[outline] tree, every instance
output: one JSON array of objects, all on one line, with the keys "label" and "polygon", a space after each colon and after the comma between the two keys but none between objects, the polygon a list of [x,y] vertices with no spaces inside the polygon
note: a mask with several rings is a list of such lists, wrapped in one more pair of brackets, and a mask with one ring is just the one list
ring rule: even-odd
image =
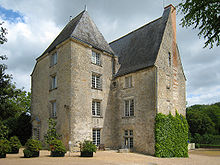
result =
[{"label": "tree", "polygon": [[182,2],[178,5],[179,9],[180,12],[184,14],[184,16],[181,20],[181,23],[182,27],[188,27],[193,26],[194,29],[198,28],[200,30],[198,34],[199,37],[203,36],[206,40],[204,46],[204,48],[208,46],[209,45],[211,49],[216,42],[216,46],[220,46],[220,4],[219,0],[182,0]]}]

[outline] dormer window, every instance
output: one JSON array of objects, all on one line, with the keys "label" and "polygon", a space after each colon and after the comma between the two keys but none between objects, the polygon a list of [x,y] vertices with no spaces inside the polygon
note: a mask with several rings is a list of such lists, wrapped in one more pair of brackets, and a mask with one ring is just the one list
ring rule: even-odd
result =
[{"label": "dormer window", "polygon": [[57,65],[57,52],[56,52],[52,54],[51,57],[51,66],[55,65],[56,63]]},{"label": "dormer window", "polygon": [[101,61],[100,57],[101,57],[100,53],[99,53],[92,51],[92,63],[97,65],[101,65]]}]

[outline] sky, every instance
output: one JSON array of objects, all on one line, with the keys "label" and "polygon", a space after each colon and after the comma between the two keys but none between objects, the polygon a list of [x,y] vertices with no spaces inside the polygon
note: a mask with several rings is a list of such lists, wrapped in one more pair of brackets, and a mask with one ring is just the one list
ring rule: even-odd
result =
[{"label": "sky", "polygon": [[[3,26],[8,29],[7,38],[8,42],[0,46],[0,55],[6,54],[9,60],[3,61],[8,65],[7,73],[12,74],[13,80],[18,88],[23,88],[27,91],[30,91],[31,85],[31,79],[30,74],[32,73],[37,57],[41,55],[44,51],[60,32],[69,21],[71,15],[73,18],[81,12],[87,5],[87,11],[107,41],[110,42],[132,31],[149,22],[162,16],[164,7],[172,3],[175,7],[181,0],[99,0],[25,0],[0,0],[0,22],[4,22]],[[187,102],[187,106],[198,104],[211,104],[220,101],[220,47],[214,47],[213,49],[203,48],[204,44],[204,39],[197,36],[199,30],[190,28],[183,28],[179,25],[183,14],[177,13],[177,41],[184,70],[187,80],[186,84]]]}]

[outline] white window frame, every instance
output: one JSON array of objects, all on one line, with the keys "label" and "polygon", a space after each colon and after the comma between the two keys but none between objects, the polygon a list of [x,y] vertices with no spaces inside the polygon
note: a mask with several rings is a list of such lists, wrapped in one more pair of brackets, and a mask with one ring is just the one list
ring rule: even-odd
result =
[{"label": "white window frame", "polygon": [[51,109],[51,116],[52,118],[56,118],[57,116],[57,106],[56,101],[52,101],[51,104],[52,108]]},{"label": "white window frame", "polygon": [[101,74],[92,73],[92,88],[97,89],[102,89],[102,83]]},{"label": "white window frame", "polygon": [[51,66],[55,65],[56,63],[57,65],[57,52],[56,52],[52,54],[51,57]]},{"label": "white window frame", "polygon": [[91,58],[93,64],[100,65],[101,65],[101,54],[94,51],[92,51],[92,58],[91,56],[92,60]]},{"label": "white window frame", "polygon": [[99,146],[101,141],[101,129],[93,129],[93,144],[96,144],[94,145]]},{"label": "white window frame", "polygon": [[124,116],[127,117],[134,116],[134,108],[135,110],[134,105],[134,99],[130,99],[128,100],[124,100]]},{"label": "white window frame", "polygon": [[52,75],[51,78],[51,89],[53,89],[57,88],[57,75]]},{"label": "white window frame", "polygon": [[95,116],[101,116],[101,101],[97,100],[93,100],[92,103],[92,115]]},{"label": "white window frame", "polygon": [[125,148],[127,148],[132,149],[134,145],[134,136],[133,138],[134,134],[133,136],[133,130],[124,130],[124,144]]},{"label": "white window frame", "polygon": [[127,76],[129,77],[125,77],[125,88],[131,88],[132,86],[132,76]]}]

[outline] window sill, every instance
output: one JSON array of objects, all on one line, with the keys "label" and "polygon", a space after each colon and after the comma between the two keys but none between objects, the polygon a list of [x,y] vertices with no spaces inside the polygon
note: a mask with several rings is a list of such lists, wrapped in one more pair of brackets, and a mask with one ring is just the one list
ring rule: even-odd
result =
[{"label": "window sill", "polygon": [[131,89],[135,87],[133,86],[129,87],[125,87],[122,89]]},{"label": "window sill", "polygon": [[50,119],[57,119],[57,116],[52,116],[54,117],[50,117]]},{"label": "window sill", "polygon": [[98,88],[91,87],[91,89],[93,89],[102,91],[102,89]]},{"label": "window sill", "polygon": [[135,117],[135,116],[123,116],[122,119],[136,118]]},{"label": "window sill", "polygon": [[103,66],[100,64],[101,65],[91,62],[91,64],[101,67]]},{"label": "window sill", "polygon": [[57,65],[57,62],[56,64],[50,65],[49,68],[51,68]]},{"label": "window sill", "polygon": [[57,86],[56,88],[50,89],[49,92],[50,92],[57,89]]},{"label": "window sill", "polygon": [[92,118],[104,118],[101,116],[94,116],[93,114]]}]

